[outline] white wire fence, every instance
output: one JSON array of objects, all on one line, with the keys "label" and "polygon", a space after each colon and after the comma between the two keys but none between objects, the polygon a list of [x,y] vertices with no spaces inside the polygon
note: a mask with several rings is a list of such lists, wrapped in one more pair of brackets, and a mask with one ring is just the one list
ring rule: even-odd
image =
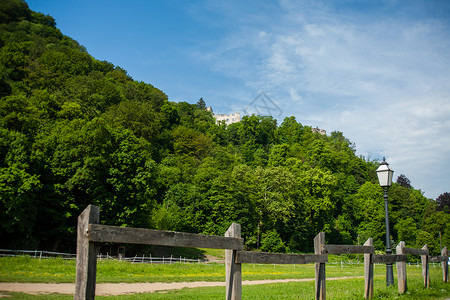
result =
[{"label": "white wire fence", "polygon": [[[128,262],[134,264],[136,263],[157,264],[194,263],[200,264],[215,263],[223,264],[225,260],[188,259],[190,258],[178,256],[176,257],[172,255],[169,257],[155,257],[151,255],[136,255],[133,257],[121,257],[111,256],[108,254],[98,254],[98,260],[118,260]],[[0,257],[22,256],[25,255],[38,259],[45,259],[58,257],[64,259],[76,259],[76,254],[58,252],[35,250],[18,250],[0,249]],[[363,267],[363,262],[355,260],[348,260],[343,259],[330,261],[326,265],[340,267],[343,269],[346,267],[355,266],[355,265]],[[421,264],[418,260],[417,262],[408,262],[408,266],[416,266],[417,268],[421,268]],[[298,267],[295,265],[284,265],[274,264],[274,268],[279,267]],[[440,267],[440,263],[429,262],[431,268]],[[384,266],[384,264],[374,264],[375,268],[377,265]]]},{"label": "white wire fence", "polygon": [[[178,256],[180,257],[175,257],[171,255],[170,257],[154,257],[150,255],[146,256],[146,255],[139,256],[137,255],[134,257],[125,257],[120,259],[120,260],[127,261],[133,263],[141,263],[158,264],[162,264],[185,263],[199,263],[197,264],[206,263],[224,263],[224,260],[216,260],[194,259],[189,259],[184,257]],[[116,259],[118,258],[113,258]]]},{"label": "white wire fence", "polygon": [[36,250],[18,250],[0,249],[0,257],[16,256],[20,256],[27,255],[31,257],[41,259],[59,257],[66,259],[74,259],[76,258],[76,254],[65,253],[57,252],[46,251]]},{"label": "white wire fence", "polygon": [[[98,260],[119,260],[132,263],[164,264],[183,263],[224,263],[224,260],[191,259],[184,257],[175,257],[172,255],[169,257],[155,257],[151,255],[136,255],[133,257],[120,257],[110,256],[108,253],[104,254],[99,253],[97,257]],[[53,258],[57,257],[65,259],[76,259],[76,254],[56,252],[36,250],[18,250],[0,249],[0,257],[4,257],[21,256],[26,255],[38,259],[42,259]]]}]

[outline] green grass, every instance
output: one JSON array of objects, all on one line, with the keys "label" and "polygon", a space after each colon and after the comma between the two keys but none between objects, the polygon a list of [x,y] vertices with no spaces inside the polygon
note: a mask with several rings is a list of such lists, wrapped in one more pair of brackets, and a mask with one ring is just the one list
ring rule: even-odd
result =
[{"label": "green grass", "polygon": [[75,260],[65,260],[57,258],[53,259],[43,259],[41,260],[32,258],[28,256],[20,256],[16,257],[0,257],[0,281],[7,282],[31,282],[52,283],[56,282],[63,283],[67,283],[74,282],[75,278]]},{"label": "green grass", "polygon": [[[269,284],[254,286],[243,286],[243,291],[242,298],[251,300],[282,299],[314,299],[314,282],[294,282],[290,283]],[[420,279],[414,278],[407,279],[410,286],[408,293],[403,295],[398,295],[396,287],[386,288],[384,278],[376,278],[374,284],[375,286],[374,299],[384,299],[388,300],[393,299],[407,300],[420,299],[432,299],[437,300],[449,298],[448,285],[441,282],[434,282],[430,289],[424,289],[421,285]],[[97,296],[96,299],[120,300],[169,299],[224,299],[225,295],[225,287],[213,287],[211,288],[199,288],[176,290],[171,291],[147,294],[140,294],[113,296]],[[363,279],[346,279],[348,280],[331,281],[327,281],[327,299],[337,299],[341,300],[358,299],[363,299],[364,283]],[[9,299],[34,299],[64,300],[73,299],[73,295],[42,295],[38,296],[16,293],[8,293],[13,296]]]},{"label": "green grass", "polygon": [[[97,267],[97,283],[140,282],[162,282],[225,281],[225,269],[224,264],[211,263],[207,264],[202,263],[172,264],[173,265],[131,263],[122,261],[98,260]],[[75,281],[75,261],[58,258],[41,260],[25,256],[19,257],[6,257],[0,258],[0,281],[7,282],[13,282],[70,283]],[[242,268],[243,280],[302,278],[314,278],[314,265],[275,265],[265,265],[243,264]],[[331,277],[344,276],[363,276],[363,270],[362,266],[345,267],[331,265],[327,267],[327,276]],[[383,272],[381,268],[375,268],[375,274]]]},{"label": "green grass", "polygon": [[[224,281],[225,271],[223,264],[179,264],[167,265],[133,264],[116,261],[98,261],[97,282],[166,282],[189,281]],[[0,258],[0,281],[7,282],[45,282],[50,283],[75,282],[75,261],[71,260],[55,259],[40,260],[27,257]],[[424,290],[421,276],[421,269],[414,266],[409,266],[407,271],[408,281],[408,293],[403,295],[397,295],[397,287],[385,288],[385,270],[384,266],[377,265],[374,270],[375,276],[375,292],[374,299],[450,299],[450,283],[442,283],[442,271],[440,267],[430,268],[431,280],[431,288]],[[314,299],[314,281],[310,282],[297,282],[270,284],[251,286],[243,285],[243,299]],[[299,278],[314,278],[314,265],[264,265],[242,264],[243,280],[272,279]],[[223,299],[225,295],[225,287],[213,287],[211,288],[198,288],[177,290],[152,293],[103,297],[99,296],[95,299],[122,299],[126,300],[155,299]],[[327,299],[363,299],[364,282],[362,278],[327,280]],[[345,266],[328,264],[326,268],[327,278],[349,276],[363,276],[363,265],[358,266]],[[3,293],[13,296],[7,299],[73,299],[73,295],[29,295],[21,293]],[[396,278],[396,271],[394,267],[394,274]]]}]

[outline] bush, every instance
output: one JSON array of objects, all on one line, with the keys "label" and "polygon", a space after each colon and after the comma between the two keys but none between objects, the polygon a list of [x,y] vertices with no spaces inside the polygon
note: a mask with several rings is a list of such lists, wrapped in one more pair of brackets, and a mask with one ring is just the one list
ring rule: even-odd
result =
[{"label": "bush", "polygon": [[265,252],[284,253],[288,251],[289,250],[288,248],[282,240],[280,236],[277,232],[276,230],[272,230],[262,234],[261,249],[261,250]]}]

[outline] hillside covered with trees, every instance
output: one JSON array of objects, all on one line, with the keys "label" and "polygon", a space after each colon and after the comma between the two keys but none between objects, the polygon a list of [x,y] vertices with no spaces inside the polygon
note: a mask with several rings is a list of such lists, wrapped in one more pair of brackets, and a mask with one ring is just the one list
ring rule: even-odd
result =
[{"label": "hillside covered with trees", "polygon": [[[77,217],[87,205],[93,204],[101,207],[101,223],[113,225],[151,228],[222,235],[232,222],[241,223],[246,248],[278,252],[311,252],[313,237],[320,231],[326,231],[327,242],[337,244],[356,244],[358,234],[362,242],[372,236],[377,249],[384,249],[384,199],[375,174],[378,163],[355,155],[355,146],[338,130],[327,136],[313,133],[310,126],[300,124],[294,117],[288,117],[280,124],[270,116],[244,116],[241,122],[229,125],[217,124],[201,99],[195,104],[170,101],[163,92],[150,84],[133,80],[124,69],[109,62],[96,60],[77,42],[61,33],[52,17],[31,11],[22,0],[0,0],[0,247],[14,249],[38,249],[75,251]],[[437,201],[425,198],[420,190],[414,189],[406,176],[401,175],[389,190],[392,241],[404,240],[410,248],[428,243],[431,252],[438,253],[440,232],[443,245],[450,245],[449,195],[445,192]]]}]

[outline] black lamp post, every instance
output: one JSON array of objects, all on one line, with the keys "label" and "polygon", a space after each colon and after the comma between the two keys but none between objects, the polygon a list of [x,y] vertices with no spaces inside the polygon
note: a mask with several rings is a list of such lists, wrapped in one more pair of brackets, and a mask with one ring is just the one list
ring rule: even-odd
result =
[{"label": "black lamp post", "polygon": [[[386,232],[386,254],[391,256],[392,252],[390,238],[389,218],[388,213],[388,196],[387,191],[389,186],[391,186],[394,171],[389,168],[389,164],[386,162],[383,156],[383,162],[381,162],[379,168],[376,170],[380,186],[384,189],[385,212]],[[392,263],[386,263],[386,285],[389,286],[394,285],[393,268]]]}]

